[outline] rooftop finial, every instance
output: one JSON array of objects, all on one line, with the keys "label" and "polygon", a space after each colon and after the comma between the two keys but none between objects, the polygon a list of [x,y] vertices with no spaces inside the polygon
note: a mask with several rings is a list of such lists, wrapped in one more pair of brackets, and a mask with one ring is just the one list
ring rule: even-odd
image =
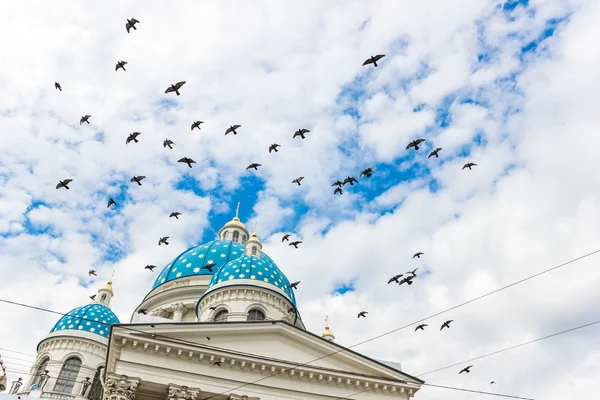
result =
[{"label": "rooftop finial", "polygon": [[240,202],[238,202],[237,205],[235,218],[238,218],[239,220],[238,213],[239,215],[239,210]]},{"label": "rooftop finial", "polygon": [[329,318],[327,314],[325,318],[325,323],[326,329],[329,329],[328,322],[328,320]]},{"label": "rooftop finial", "polygon": [[325,339],[330,341],[334,341],[335,337],[333,334],[330,330],[328,322],[329,317],[326,314],[325,321],[325,330],[323,334],[321,336]]},{"label": "rooftop finial", "polygon": [[253,233],[256,233],[257,222],[255,222],[254,226]]}]

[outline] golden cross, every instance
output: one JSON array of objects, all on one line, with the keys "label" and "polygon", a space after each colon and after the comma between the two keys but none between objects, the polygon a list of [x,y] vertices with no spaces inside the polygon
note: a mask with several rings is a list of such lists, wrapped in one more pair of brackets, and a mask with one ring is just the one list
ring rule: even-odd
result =
[{"label": "golden cross", "polygon": [[328,325],[328,318],[329,318],[327,314],[325,318],[326,326]]},{"label": "golden cross", "polygon": [[238,217],[240,202],[237,203],[236,213],[236,217]]}]

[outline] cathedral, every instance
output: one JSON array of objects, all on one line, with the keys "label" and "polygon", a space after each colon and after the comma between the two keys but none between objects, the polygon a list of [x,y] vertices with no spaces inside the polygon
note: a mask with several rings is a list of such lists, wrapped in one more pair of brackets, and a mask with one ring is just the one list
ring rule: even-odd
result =
[{"label": "cathedral", "polygon": [[237,214],[219,230],[217,240],[193,247],[180,254],[161,271],[149,292],[133,312],[129,323],[122,323],[110,309],[114,293],[111,280],[98,291],[92,303],[75,308],[61,317],[37,346],[37,358],[28,379],[5,383],[11,397],[23,399],[89,400],[242,400],[411,399],[425,382],[401,371],[400,364],[374,360],[335,343],[335,338],[326,322],[323,335],[318,336],[306,330],[290,281],[266,253],[256,233],[250,234]]}]

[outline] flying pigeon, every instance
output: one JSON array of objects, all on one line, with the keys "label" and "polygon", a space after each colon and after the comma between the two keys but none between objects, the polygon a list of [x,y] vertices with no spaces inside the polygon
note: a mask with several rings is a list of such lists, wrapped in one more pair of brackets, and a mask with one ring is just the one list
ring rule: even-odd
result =
[{"label": "flying pigeon", "polygon": [[118,71],[119,68],[123,69],[125,72],[126,70],[124,66],[127,64],[129,64],[125,61],[118,61],[115,67],[115,71]]},{"label": "flying pigeon", "polygon": [[165,147],[166,149],[167,145],[170,149],[173,149],[172,145],[176,144],[171,140],[169,139],[165,139],[163,142],[163,147]]},{"label": "flying pigeon", "polygon": [[418,252],[414,254],[412,258],[414,259],[415,258],[421,258],[419,257],[425,253],[422,252]]},{"label": "flying pigeon", "polygon": [[90,124],[89,122],[89,118],[91,118],[91,115],[85,115],[81,117],[80,121],[80,125],[81,125],[85,122],[89,124]]},{"label": "flying pigeon", "polygon": [[495,381],[491,381],[490,384],[491,385],[496,384],[496,382]]},{"label": "flying pigeon", "polygon": [[269,153],[271,153],[273,151],[278,152],[277,148],[281,146],[280,145],[275,143],[274,143],[269,146]]},{"label": "flying pigeon", "polygon": [[58,181],[60,182],[56,185],[56,189],[58,189],[62,187],[66,189],[70,189],[68,186],[69,183],[73,181],[72,179],[64,179],[66,180]]},{"label": "flying pigeon", "polygon": [[406,146],[406,150],[408,150],[412,147],[414,147],[415,151],[418,150],[419,150],[419,144],[426,141],[424,140],[426,139],[416,139],[418,140],[414,140],[411,142]]},{"label": "flying pigeon", "polygon": [[214,310],[212,311],[216,310],[216,307],[215,306],[211,306],[210,308],[209,306],[209,310]]},{"label": "flying pigeon", "polygon": [[377,61],[386,56],[382,54],[378,54],[380,55],[372,56],[364,61],[362,65],[365,66],[369,64],[373,64],[375,68],[376,67],[378,66]]},{"label": "flying pigeon", "polygon": [[301,181],[305,178],[304,177],[300,177],[298,178],[293,180],[292,183],[296,183],[300,186],[301,185]]},{"label": "flying pigeon", "polygon": [[127,33],[130,33],[130,29],[133,28],[134,30],[138,30],[137,29],[135,26],[136,23],[140,23],[139,22],[137,19],[133,18],[129,19],[127,19],[126,27]]},{"label": "flying pigeon", "polygon": [[339,193],[341,196],[343,193],[343,192],[342,188],[338,187],[334,190],[333,195],[334,193],[334,195]]},{"label": "flying pigeon", "polygon": [[284,288],[286,289],[297,289],[297,287],[300,282],[301,281],[296,281],[298,282],[294,282],[289,285]]},{"label": "flying pigeon", "polygon": [[338,181],[335,182],[331,185],[332,187],[335,186],[341,187],[343,184],[343,182],[342,182],[338,180]]},{"label": "flying pigeon", "polygon": [[311,130],[303,129],[299,129],[294,133],[293,138],[299,136],[303,139],[305,139],[305,133],[311,132],[309,131]]},{"label": "flying pigeon", "polygon": [[192,168],[192,163],[196,163],[193,159],[186,157],[184,157],[177,161],[181,163],[185,163],[190,167],[188,168]]},{"label": "flying pigeon", "polygon": [[57,82],[55,82],[55,89],[60,90],[58,91],[62,91],[62,89],[61,85]]},{"label": "flying pigeon", "polygon": [[180,81],[174,85],[172,84],[165,90],[165,94],[167,94],[171,92],[175,92],[178,97],[180,94],[179,89],[187,82],[185,81]]},{"label": "flying pigeon", "polygon": [[292,307],[288,308],[288,313],[297,313],[297,308],[295,307]]},{"label": "flying pigeon", "polygon": [[472,365],[470,365],[462,369],[459,373],[460,374],[464,373],[462,372],[470,373],[470,369],[474,366]]},{"label": "flying pigeon", "polygon": [[414,270],[406,272],[406,274],[412,274],[413,279],[415,276],[416,278],[416,271],[420,268],[418,267],[414,269]]},{"label": "flying pigeon", "polygon": [[403,276],[403,274],[400,274],[396,275],[389,279],[387,283],[390,284],[392,282],[394,282],[399,283],[398,279],[402,276]]},{"label": "flying pigeon", "polygon": [[141,182],[144,178],[145,180],[145,176],[133,176],[135,177],[131,178],[130,182],[135,182],[140,186],[142,186]]},{"label": "flying pigeon", "polygon": [[448,320],[446,321],[442,324],[442,325],[440,329],[440,331],[445,327],[449,329],[450,327],[450,323],[454,321],[452,320]]},{"label": "flying pigeon", "polygon": [[412,279],[414,279],[414,276],[405,276],[401,281],[400,279],[399,285],[403,285],[401,284],[406,283],[409,285],[411,285],[413,284]]},{"label": "flying pigeon", "polygon": [[466,164],[465,164],[462,169],[469,168],[467,169],[471,170],[473,166],[477,166],[477,164],[470,162]]},{"label": "flying pigeon", "polygon": [[128,136],[126,140],[126,144],[128,144],[132,141],[134,141],[136,143],[138,143],[137,137],[142,133],[138,132],[133,132]]},{"label": "flying pigeon", "polygon": [[215,362],[212,364],[220,367],[222,363],[220,362]]},{"label": "flying pigeon", "polygon": [[156,266],[154,265],[147,265],[143,268],[149,270],[152,272],[155,267],[156,269]]},{"label": "flying pigeon", "polygon": [[95,301],[96,295],[96,294],[92,295],[88,297],[93,301]]},{"label": "flying pigeon", "polygon": [[96,273],[96,271],[92,269],[91,268],[88,272],[89,276],[97,276]]},{"label": "flying pigeon", "polygon": [[282,242],[287,241],[289,241],[289,236],[290,238],[291,234],[285,234],[284,236],[283,234],[282,241]]},{"label": "flying pigeon", "polygon": [[180,219],[177,217],[183,213],[177,212],[172,212],[171,214],[170,212],[169,218],[175,217],[176,219]]},{"label": "flying pigeon", "polygon": [[246,169],[246,170],[254,168],[256,171],[260,165],[261,167],[262,165],[257,163],[253,163],[249,165]]},{"label": "flying pigeon", "polygon": [[237,131],[236,130],[242,126],[240,125],[236,125],[238,124],[230,126],[225,132],[225,136],[226,135],[230,133],[234,133],[232,134],[237,135]]},{"label": "flying pigeon", "polygon": [[366,314],[368,314],[368,312],[366,311],[363,311],[359,312],[357,317],[359,318],[361,317],[366,318]]},{"label": "flying pigeon", "polygon": [[415,329],[415,331],[420,330],[424,330],[425,327],[429,325],[426,324],[422,324],[418,325]]},{"label": "flying pigeon", "polygon": [[344,185],[348,183],[352,186],[355,184],[353,183],[358,183],[358,180],[357,182],[356,178],[348,176],[343,182],[343,186]]},{"label": "flying pigeon", "polygon": [[145,315],[147,314],[147,310],[145,309],[140,309],[138,312],[138,314],[142,314]]},{"label": "flying pigeon", "polygon": [[209,263],[209,264],[202,266],[201,270],[202,269],[206,269],[210,272],[212,273],[213,272],[213,268],[217,265],[213,263]]},{"label": "flying pigeon", "polygon": [[293,246],[297,249],[299,244],[303,243],[301,242],[303,241],[293,241],[295,242],[291,242],[290,241],[289,246]]},{"label": "flying pigeon", "polygon": [[439,156],[438,154],[441,149],[442,151],[442,148],[437,148],[431,152],[428,157],[428,158],[432,158],[430,157],[435,156],[437,159]]},{"label": "flying pigeon", "polygon": [[114,199],[111,198],[110,197],[107,205],[107,208],[110,208],[111,205],[113,205],[117,206],[117,204]]},{"label": "flying pigeon", "polygon": [[359,178],[362,178],[363,176],[367,178],[369,178],[371,177],[373,172],[376,168],[375,167],[371,167],[366,169],[360,174]]},{"label": "flying pigeon", "polygon": [[200,125],[205,122],[201,121],[196,121],[194,122],[193,122],[191,126],[191,128],[192,132],[194,128],[197,128],[198,130],[202,130],[201,129]]},{"label": "flying pigeon", "polygon": [[159,239],[158,243],[159,247],[161,244],[169,245],[168,241],[169,237],[163,237]]}]

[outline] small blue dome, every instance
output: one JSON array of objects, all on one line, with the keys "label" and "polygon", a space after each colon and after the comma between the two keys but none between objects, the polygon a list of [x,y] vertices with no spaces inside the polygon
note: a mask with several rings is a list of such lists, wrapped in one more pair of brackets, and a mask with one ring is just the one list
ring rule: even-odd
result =
[{"label": "small blue dome", "polygon": [[[162,270],[152,287],[152,290],[165,283],[183,277],[201,275],[211,275],[228,262],[244,255],[245,251],[245,246],[239,242],[215,240],[211,242],[188,249],[177,257]],[[202,267],[209,264],[216,264],[211,273],[208,269],[202,269]]]},{"label": "small blue dome", "polygon": [[72,330],[78,330],[93,333],[108,338],[110,330],[110,325],[120,323],[117,317],[109,308],[102,304],[97,303],[93,303],[73,309],[60,319],[51,330],[50,333],[57,331]]},{"label": "small blue dome", "polygon": [[290,284],[288,278],[284,275],[271,258],[267,256],[263,251],[260,257],[243,255],[244,256],[231,261],[215,272],[208,286],[207,291],[213,286],[224,281],[241,280],[255,280],[270,284],[286,293],[291,300],[292,305],[297,306],[293,288],[286,289]]}]

